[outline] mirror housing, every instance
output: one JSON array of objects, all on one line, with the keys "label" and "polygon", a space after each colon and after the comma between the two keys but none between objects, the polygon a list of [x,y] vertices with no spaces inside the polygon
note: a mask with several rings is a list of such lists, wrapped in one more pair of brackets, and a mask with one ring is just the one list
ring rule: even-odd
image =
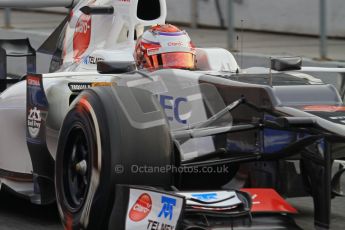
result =
[{"label": "mirror housing", "polygon": [[300,57],[286,57],[282,58],[271,58],[271,69],[278,71],[288,71],[297,70],[301,70],[302,66],[302,58]]},{"label": "mirror housing", "polygon": [[135,62],[129,61],[101,61],[97,62],[97,71],[101,74],[119,74],[131,72],[136,70],[136,66]]}]

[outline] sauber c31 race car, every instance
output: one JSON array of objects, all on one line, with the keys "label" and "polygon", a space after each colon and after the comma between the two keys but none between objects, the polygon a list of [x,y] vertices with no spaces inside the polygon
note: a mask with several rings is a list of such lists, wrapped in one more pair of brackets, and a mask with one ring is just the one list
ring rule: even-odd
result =
[{"label": "sauber c31 race car", "polygon": [[[250,229],[299,229],[292,220],[283,215],[264,214],[255,215],[255,198],[259,193],[267,197],[278,197],[278,212],[287,213],[296,212],[274,190],[284,197],[313,196],[315,211],[315,225],[321,228],[329,228],[331,197],[343,195],[339,188],[340,178],[344,170],[342,162],[345,139],[345,107],[335,87],[302,72],[324,70],[301,67],[301,60],[296,58],[272,59],[272,69],[258,68],[241,70],[230,52],[217,48],[196,48],[197,71],[167,69],[148,72],[137,70],[133,57],[134,41],[144,31],[144,27],[165,23],[166,5],[165,0],[80,0],[49,3],[37,1],[35,6],[65,6],[71,8],[71,13],[37,51],[51,56],[50,73],[36,74],[36,53],[27,39],[0,41],[0,76],[1,80],[0,111],[0,186],[28,199],[33,203],[42,205],[57,202],[64,229],[211,229],[215,227]],[[28,74],[21,78],[7,75],[6,62],[8,56],[27,56]],[[23,1],[0,1],[0,6],[22,6]],[[339,171],[332,177],[333,164],[339,164]],[[341,68],[324,71],[344,72]],[[266,188],[256,191],[249,188]]]}]

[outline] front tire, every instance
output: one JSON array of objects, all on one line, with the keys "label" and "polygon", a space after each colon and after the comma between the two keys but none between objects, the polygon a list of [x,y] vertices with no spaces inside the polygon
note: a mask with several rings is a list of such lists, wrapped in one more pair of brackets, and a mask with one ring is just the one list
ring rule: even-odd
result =
[{"label": "front tire", "polygon": [[[55,177],[57,202],[61,218],[65,229],[107,229],[108,221],[112,209],[115,196],[115,184],[125,184],[167,187],[172,185],[172,173],[138,174],[131,171],[133,165],[140,166],[164,166],[172,164],[172,145],[167,122],[159,105],[153,98],[151,93],[138,89],[131,89],[124,87],[97,87],[82,92],[74,102],[63,123],[60,134],[56,159]],[[155,110],[156,115],[154,119],[160,118],[165,123],[152,121],[150,126],[136,126],[131,115],[137,116],[139,114],[130,114],[127,109],[138,105],[145,109]],[[128,100],[131,96],[135,101]]]}]

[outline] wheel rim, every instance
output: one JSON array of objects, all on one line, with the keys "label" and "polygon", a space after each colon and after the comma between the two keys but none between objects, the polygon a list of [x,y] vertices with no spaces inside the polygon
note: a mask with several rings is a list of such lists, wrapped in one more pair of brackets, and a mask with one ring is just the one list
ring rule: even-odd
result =
[{"label": "wheel rim", "polygon": [[81,127],[74,127],[68,136],[68,140],[65,149],[63,163],[63,190],[65,198],[67,205],[71,212],[75,212],[79,210],[83,205],[86,198],[90,182],[91,168],[91,161],[90,148],[86,137],[85,132]]}]

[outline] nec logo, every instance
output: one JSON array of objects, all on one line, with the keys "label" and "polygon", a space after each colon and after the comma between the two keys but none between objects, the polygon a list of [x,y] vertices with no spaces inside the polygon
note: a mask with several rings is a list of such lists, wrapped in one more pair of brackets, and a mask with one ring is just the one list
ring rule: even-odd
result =
[{"label": "nec logo", "polygon": [[169,218],[169,220],[172,220],[173,214],[173,210],[176,205],[176,199],[164,196],[162,196],[161,202],[163,205],[161,210],[158,216],[159,217],[161,217],[163,215],[164,218]]},{"label": "nec logo", "polygon": [[185,124],[187,123],[187,120],[181,117],[180,109],[182,104],[188,102],[187,98],[181,97],[174,98],[174,97],[166,95],[160,95],[160,103],[165,112],[170,110],[173,111],[173,117],[167,115],[168,120],[171,121],[176,120],[178,123]]},{"label": "nec logo", "polygon": [[137,222],[141,221],[142,220],[148,216],[152,208],[152,201],[150,196],[146,193],[143,193],[134,204],[131,209],[129,213],[129,217],[132,221]]}]

